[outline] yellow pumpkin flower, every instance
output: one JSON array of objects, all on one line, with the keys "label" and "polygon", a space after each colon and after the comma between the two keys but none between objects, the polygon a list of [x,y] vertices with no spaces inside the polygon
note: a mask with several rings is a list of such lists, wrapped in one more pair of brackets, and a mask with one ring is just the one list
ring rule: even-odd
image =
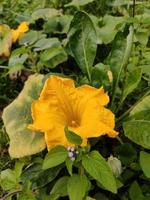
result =
[{"label": "yellow pumpkin flower", "polygon": [[45,139],[48,149],[50,149],[58,145],[62,145],[66,147],[72,146],[67,140],[65,136],[64,130],[65,126],[68,126],[68,129],[74,132],[80,136],[83,140],[82,146],[87,145],[87,138],[98,137],[106,134],[111,137],[115,137],[119,134],[113,130],[115,125],[114,114],[109,110],[104,107],[108,104],[109,100],[108,94],[104,93],[103,88],[97,89],[88,85],[83,85],[79,87],[75,87],[73,80],[67,78],[63,78],[56,76],[51,76],[46,82],[38,100],[37,100],[32,103],[32,112],[33,124],[30,124],[28,128],[39,131],[44,132]]},{"label": "yellow pumpkin flower", "polygon": [[14,44],[25,32],[27,32],[29,29],[29,24],[26,22],[22,22],[18,27],[17,29],[11,29],[12,35],[12,39]]}]

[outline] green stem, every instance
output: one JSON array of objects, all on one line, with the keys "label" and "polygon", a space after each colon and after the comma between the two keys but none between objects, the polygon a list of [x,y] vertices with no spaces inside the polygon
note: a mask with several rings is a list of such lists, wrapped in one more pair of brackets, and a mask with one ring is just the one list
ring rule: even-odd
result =
[{"label": "green stem", "polygon": [[135,14],[135,8],[136,0],[133,0],[133,11],[132,15],[134,18]]},{"label": "green stem", "polygon": [[81,177],[82,176],[84,175],[84,166],[83,168],[82,163],[79,169],[79,173]]},{"label": "green stem", "polygon": [[120,69],[118,75],[115,85],[112,97],[111,106],[112,108],[113,106],[116,95],[116,92],[120,78],[121,74],[123,70],[126,70],[130,56],[130,55],[132,48],[133,41],[134,29],[133,25],[131,25],[129,29],[129,34],[127,38],[127,42],[124,56]]},{"label": "green stem", "polygon": [[21,192],[23,190],[16,190],[16,191],[9,193],[2,197],[0,200],[7,200],[8,197],[12,196]]}]

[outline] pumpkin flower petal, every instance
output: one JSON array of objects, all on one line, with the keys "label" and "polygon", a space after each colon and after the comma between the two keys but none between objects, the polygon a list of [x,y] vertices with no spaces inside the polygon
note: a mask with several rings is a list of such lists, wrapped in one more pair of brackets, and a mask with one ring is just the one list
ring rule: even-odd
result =
[{"label": "pumpkin flower petal", "polygon": [[45,136],[45,141],[49,150],[57,145],[63,145],[66,147],[73,145],[67,141],[64,131],[65,126],[66,126],[80,136],[83,140],[82,146],[86,146],[88,138],[94,137],[98,137],[102,135],[106,134],[111,137],[115,137],[119,134],[114,130],[115,123],[114,116],[112,112],[104,107],[104,105],[107,105],[109,101],[108,95],[104,92],[103,88],[97,89],[87,85],[75,88],[73,80],[56,76],[50,76],[47,81],[46,81],[40,96],[38,100],[34,101],[32,105],[32,112],[33,124],[30,124],[28,127],[35,130],[39,130],[43,132]]},{"label": "pumpkin flower petal", "polygon": [[98,89],[90,86],[88,85],[85,85],[81,86],[77,88],[78,92],[78,93],[82,94],[80,95],[87,99],[92,99],[90,98],[94,99],[93,98],[97,99],[97,101],[98,101],[100,105],[104,106],[108,104],[109,102],[109,97],[105,92],[104,94],[104,89],[102,87]]},{"label": "pumpkin flower petal", "polygon": [[18,27],[17,29],[11,29],[12,35],[12,39],[14,44],[25,32],[27,32],[29,29],[29,24],[26,22],[22,22]]}]

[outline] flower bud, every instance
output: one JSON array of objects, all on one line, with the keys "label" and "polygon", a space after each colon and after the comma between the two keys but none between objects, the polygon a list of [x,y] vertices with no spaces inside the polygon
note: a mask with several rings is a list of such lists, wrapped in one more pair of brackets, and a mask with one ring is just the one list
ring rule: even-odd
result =
[{"label": "flower bud", "polygon": [[122,172],[122,166],[121,162],[118,158],[114,157],[111,155],[108,159],[107,164],[108,162],[108,164],[112,170],[113,174],[117,177],[119,177]]}]

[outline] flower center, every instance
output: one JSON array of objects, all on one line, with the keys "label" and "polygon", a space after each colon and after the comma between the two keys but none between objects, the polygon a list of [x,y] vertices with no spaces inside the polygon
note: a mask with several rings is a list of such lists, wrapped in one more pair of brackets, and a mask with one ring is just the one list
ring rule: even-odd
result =
[{"label": "flower center", "polygon": [[71,121],[71,126],[73,127],[77,127],[78,125],[78,123],[74,120]]}]

